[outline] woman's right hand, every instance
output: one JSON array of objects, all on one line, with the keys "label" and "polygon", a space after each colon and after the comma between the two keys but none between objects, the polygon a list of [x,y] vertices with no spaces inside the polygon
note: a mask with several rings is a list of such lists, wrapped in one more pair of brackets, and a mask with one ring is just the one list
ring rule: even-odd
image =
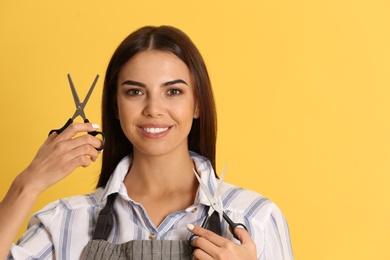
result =
[{"label": "woman's right hand", "polygon": [[88,132],[97,130],[99,126],[95,124],[87,123],[80,123],[74,122],[60,134],[55,133],[51,134],[39,149],[35,157],[28,167],[17,177],[19,182],[24,188],[28,188],[32,192],[36,192],[37,195],[59,181],[66,177],[78,167],[86,167],[97,160],[100,152],[95,149],[101,147],[102,141],[96,137],[88,134],[77,136],[76,135],[83,132]]},{"label": "woman's right hand", "polygon": [[52,133],[39,149],[34,159],[26,169],[16,177],[6,195],[0,203],[0,259],[5,259],[7,255],[12,243],[21,227],[39,194],[43,191],[64,178],[80,166],[86,167],[97,160],[100,152],[95,149],[102,146],[102,141],[94,136],[88,134],[78,135],[80,133],[90,132],[98,129],[98,126],[90,123],[73,123],[60,134]]}]

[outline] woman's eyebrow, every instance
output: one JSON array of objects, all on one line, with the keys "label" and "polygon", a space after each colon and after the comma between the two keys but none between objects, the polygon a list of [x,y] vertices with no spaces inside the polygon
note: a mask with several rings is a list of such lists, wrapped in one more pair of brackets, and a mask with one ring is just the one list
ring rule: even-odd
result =
[{"label": "woman's eyebrow", "polygon": [[177,80],[168,81],[163,84],[162,86],[169,86],[181,83],[187,85],[188,87],[188,85],[185,81],[181,79],[177,79]]},{"label": "woman's eyebrow", "polygon": [[[129,85],[143,87],[145,88],[146,86],[145,84],[137,81],[131,80],[127,80],[122,83],[121,82],[121,86],[125,85]],[[181,79],[177,79],[177,80],[168,81],[162,84],[163,87],[169,86],[182,83],[183,84],[188,85],[185,81]]]},{"label": "woman's eyebrow", "polygon": [[142,87],[146,87],[146,85],[140,82],[135,81],[131,80],[127,80],[125,81],[121,84],[122,86],[125,85],[130,85]]}]

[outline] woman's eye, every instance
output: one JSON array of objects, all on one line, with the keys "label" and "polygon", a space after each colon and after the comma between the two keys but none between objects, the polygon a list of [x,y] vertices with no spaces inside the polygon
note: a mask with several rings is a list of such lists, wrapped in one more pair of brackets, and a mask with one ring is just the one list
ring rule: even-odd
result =
[{"label": "woman's eye", "polygon": [[174,96],[179,95],[183,92],[179,89],[171,89],[167,91],[168,95]]},{"label": "woman's eye", "polygon": [[142,95],[142,91],[139,89],[130,89],[126,91],[126,95],[127,94],[131,96],[133,96]]}]

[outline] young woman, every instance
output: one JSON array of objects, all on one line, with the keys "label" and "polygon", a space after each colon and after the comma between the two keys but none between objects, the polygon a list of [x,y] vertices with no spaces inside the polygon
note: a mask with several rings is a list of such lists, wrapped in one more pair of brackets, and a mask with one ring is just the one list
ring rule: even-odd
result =
[{"label": "young woman", "polygon": [[[96,191],[90,194],[63,199],[48,205],[32,217],[27,231],[15,245],[12,241],[38,195],[44,190],[69,174],[78,166],[87,166],[97,159],[101,141],[93,136],[85,135],[74,138],[77,133],[95,130],[99,126],[92,124],[74,123],[59,135],[53,133],[42,146],[31,164],[15,180],[0,206],[0,257],[4,258],[10,248],[9,259],[193,259],[293,259],[287,225],[282,214],[275,204],[257,193],[239,188],[226,183],[222,186],[220,199],[224,212],[235,222],[244,224],[248,230],[241,228],[230,230],[225,220],[216,213],[212,215],[207,226],[201,226],[211,205],[201,190],[193,171],[194,168],[213,194],[219,182],[215,173],[216,118],[215,107],[209,76],[200,53],[190,39],[180,30],[167,26],[155,27],[147,26],[139,29],[128,36],[116,50],[108,66],[104,82],[102,120],[106,138],[101,172]],[[194,233],[195,239],[189,239]]]}]

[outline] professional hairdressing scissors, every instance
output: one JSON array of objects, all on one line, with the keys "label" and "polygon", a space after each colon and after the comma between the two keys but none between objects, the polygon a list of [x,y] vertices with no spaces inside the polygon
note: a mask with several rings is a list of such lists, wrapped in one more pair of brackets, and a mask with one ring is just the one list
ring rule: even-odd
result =
[{"label": "professional hairdressing scissors", "polygon": [[207,216],[202,225],[202,227],[206,227],[211,216],[215,211],[217,211],[229,225],[234,238],[238,239],[234,232],[234,231],[237,226],[241,226],[247,230],[246,226],[245,225],[241,223],[237,223],[233,222],[223,210],[221,205],[220,198],[221,187],[222,187],[224,177],[226,170],[226,165],[225,165],[217,186],[217,188],[214,194],[214,196],[212,196],[209,190],[205,184],[203,182],[197,172],[193,169],[193,171],[195,175],[199,182],[202,189],[210,203],[210,205]]},{"label": "professional hairdressing scissors", "polygon": [[[80,102],[78,95],[71,78],[70,74],[67,75],[71,90],[76,108],[74,115],[70,118],[68,120],[62,128],[58,129],[54,129],[49,132],[49,135],[55,132],[59,134],[65,130],[69,125],[73,123],[74,119],[79,116],[83,118],[84,119],[84,123],[89,123],[89,121],[86,117],[84,110],[85,107],[91,95],[99,77],[99,75],[97,75],[85,98],[83,102]],[[100,135],[102,140],[102,146],[96,149],[100,151],[104,148],[105,138],[104,133],[99,131],[92,131],[87,133],[93,136],[97,136]]]}]

